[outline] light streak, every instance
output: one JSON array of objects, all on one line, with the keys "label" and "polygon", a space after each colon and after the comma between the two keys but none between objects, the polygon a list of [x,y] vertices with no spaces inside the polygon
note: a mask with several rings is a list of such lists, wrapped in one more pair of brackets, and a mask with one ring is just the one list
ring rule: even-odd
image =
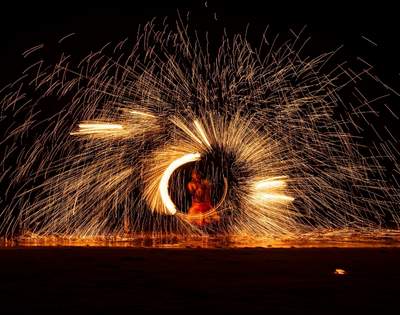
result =
[{"label": "light streak", "polygon": [[189,163],[199,160],[201,156],[199,153],[189,153],[173,161],[167,168],[164,172],[161,178],[159,186],[159,191],[163,202],[168,211],[172,215],[176,213],[176,207],[170,197],[168,190],[169,184],[169,180],[173,172],[183,165]]}]

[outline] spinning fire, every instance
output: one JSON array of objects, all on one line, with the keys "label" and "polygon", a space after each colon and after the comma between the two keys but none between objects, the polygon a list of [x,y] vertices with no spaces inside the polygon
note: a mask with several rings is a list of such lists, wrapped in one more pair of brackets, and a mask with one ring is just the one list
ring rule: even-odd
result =
[{"label": "spinning fire", "polygon": [[[111,236],[123,233],[175,233],[183,235],[200,235],[209,233],[269,237],[280,237],[324,229],[378,229],[388,222],[398,228],[399,187],[395,175],[399,173],[397,141],[386,126],[381,134],[370,124],[380,141],[365,147],[362,123],[368,125],[368,116],[377,113],[376,105],[381,99],[367,100],[358,87],[363,80],[372,80],[379,85],[371,67],[365,62],[361,71],[356,72],[342,64],[334,66],[329,62],[335,51],[313,58],[302,58],[300,34],[280,45],[263,37],[259,47],[253,48],[244,36],[224,37],[215,54],[198,39],[193,40],[187,26],[179,22],[174,31],[163,25],[160,32],[153,23],[148,23],[130,48],[128,39],[111,48],[106,46],[75,64],[65,52],[53,66],[40,61],[28,68],[20,79],[2,90],[1,120],[8,130],[2,141],[2,182],[6,185],[2,199],[1,230],[7,236],[28,233],[81,237],[90,236]],[[190,196],[187,187],[193,168],[203,174],[210,186],[210,207],[196,214],[189,212]],[[52,116],[41,118],[51,102],[62,104],[62,108],[52,105]],[[353,89],[353,101],[346,100],[341,93],[345,89]]]}]

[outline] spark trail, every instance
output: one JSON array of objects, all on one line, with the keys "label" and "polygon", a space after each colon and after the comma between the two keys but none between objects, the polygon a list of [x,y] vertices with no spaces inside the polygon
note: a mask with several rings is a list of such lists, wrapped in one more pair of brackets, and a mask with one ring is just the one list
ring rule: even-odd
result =
[{"label": "spark trail", "polygon": [[[356,72],[343,64],[333,65],[329,62],[334,52],[312,58],[301,56],[302,43],[299,35],[279,45],[269,43],[264,36],[259,47],[253,48],[244,36],[224,37],[217,51],[209,51],[198,38],[193,40],[188,27],[179,21],[175,30],[162,25],[157,29],[155,22],[148,24],[135,40],[119,42],[114,48],[106,47],[75,64],[65,52],[53,66],[40,61],[32,65],[17,82],[6,87],[2,92],[1,119],[7,131],[1,140],[2,170],[1,231],[8,236],[27,233],[81,237],[150,231],[154,233],[202,234],[210,232],[193,224],[186,213],[185,198],[185,175],[191,167],[199,167],[215,186],[214,202],[222,222],[212,228],[215,232],[232,235],[279,237],[320,230],[361,229],[374,230],[389,221],[397,227],[399,222],[398,151],[397,141],[386,125],[381,134],[368,119],[383,108],[383,99],[368,100],[360,91],[361,81],[370,79],[380,86],[370,67]],[[378,133],[378,141],[365,147],[365,125]],[[52,116],[41,118],[48,107],[57,113]],[[341,94],[344,89],[350,89],[353,93]],[[352,100],[346,100],[345,95],[352,95]],[[388,173],[387,160],[392,166]]]}]

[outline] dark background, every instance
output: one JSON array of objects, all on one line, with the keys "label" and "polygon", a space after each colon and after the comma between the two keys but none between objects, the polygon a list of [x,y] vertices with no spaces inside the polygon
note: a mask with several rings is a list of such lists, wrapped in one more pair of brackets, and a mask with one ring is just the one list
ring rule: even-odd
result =
[{"label": "dark background", "polygon": [[[41,43],[48,49],[62,37],[73,32],[75,36],[68,41],[68,48],[82,54],[99,48],[109,41],[117,42],[128,36],[135,37],[139,24],[144,24],[152,18],[168,16],[174,18],[179,10],[184,17],[190,11],[192,24],[197,30],[208,30],[212,37],[219,39],[224,26],[230,33],[243,32],[250,23],[248,35],[250,41],[257,44],[266,26],[270,25],[270,34],[282,33],[284,37],[290,28],[298,30],[307,25],[306,33],[312,36],[310,52],[316,55],[321,52],[333,50],[344,43],[344,53],[351,58],[358,56],[366,57],[376,68],[380,75],[390,78],[399,74],[400,68],[398,40],[399,22],[396,5],[388,1],[374,1],[356,4],[351,1],[252,1],[153,1],[120,1],[94,2],[56,1],[45,3],[41,1],[30,2],[16,1],[2,8],[0,26],[1,44],[0,75],[2,84],[16,78],[25,65],[21,53],[31,47]],[[378,44],[377,48],[361,37],[366,36]]]}]

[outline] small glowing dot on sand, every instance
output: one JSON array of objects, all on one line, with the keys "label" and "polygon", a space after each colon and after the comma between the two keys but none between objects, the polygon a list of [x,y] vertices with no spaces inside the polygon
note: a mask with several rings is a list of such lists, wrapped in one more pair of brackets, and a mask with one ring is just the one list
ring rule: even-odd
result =
[{"label": "small glowing dot on sand", "polygon": [[336,270],[335,268],[334,274],[337,275],[346,275],[347,273],[347,271],[343,269],[337,268]]}]

